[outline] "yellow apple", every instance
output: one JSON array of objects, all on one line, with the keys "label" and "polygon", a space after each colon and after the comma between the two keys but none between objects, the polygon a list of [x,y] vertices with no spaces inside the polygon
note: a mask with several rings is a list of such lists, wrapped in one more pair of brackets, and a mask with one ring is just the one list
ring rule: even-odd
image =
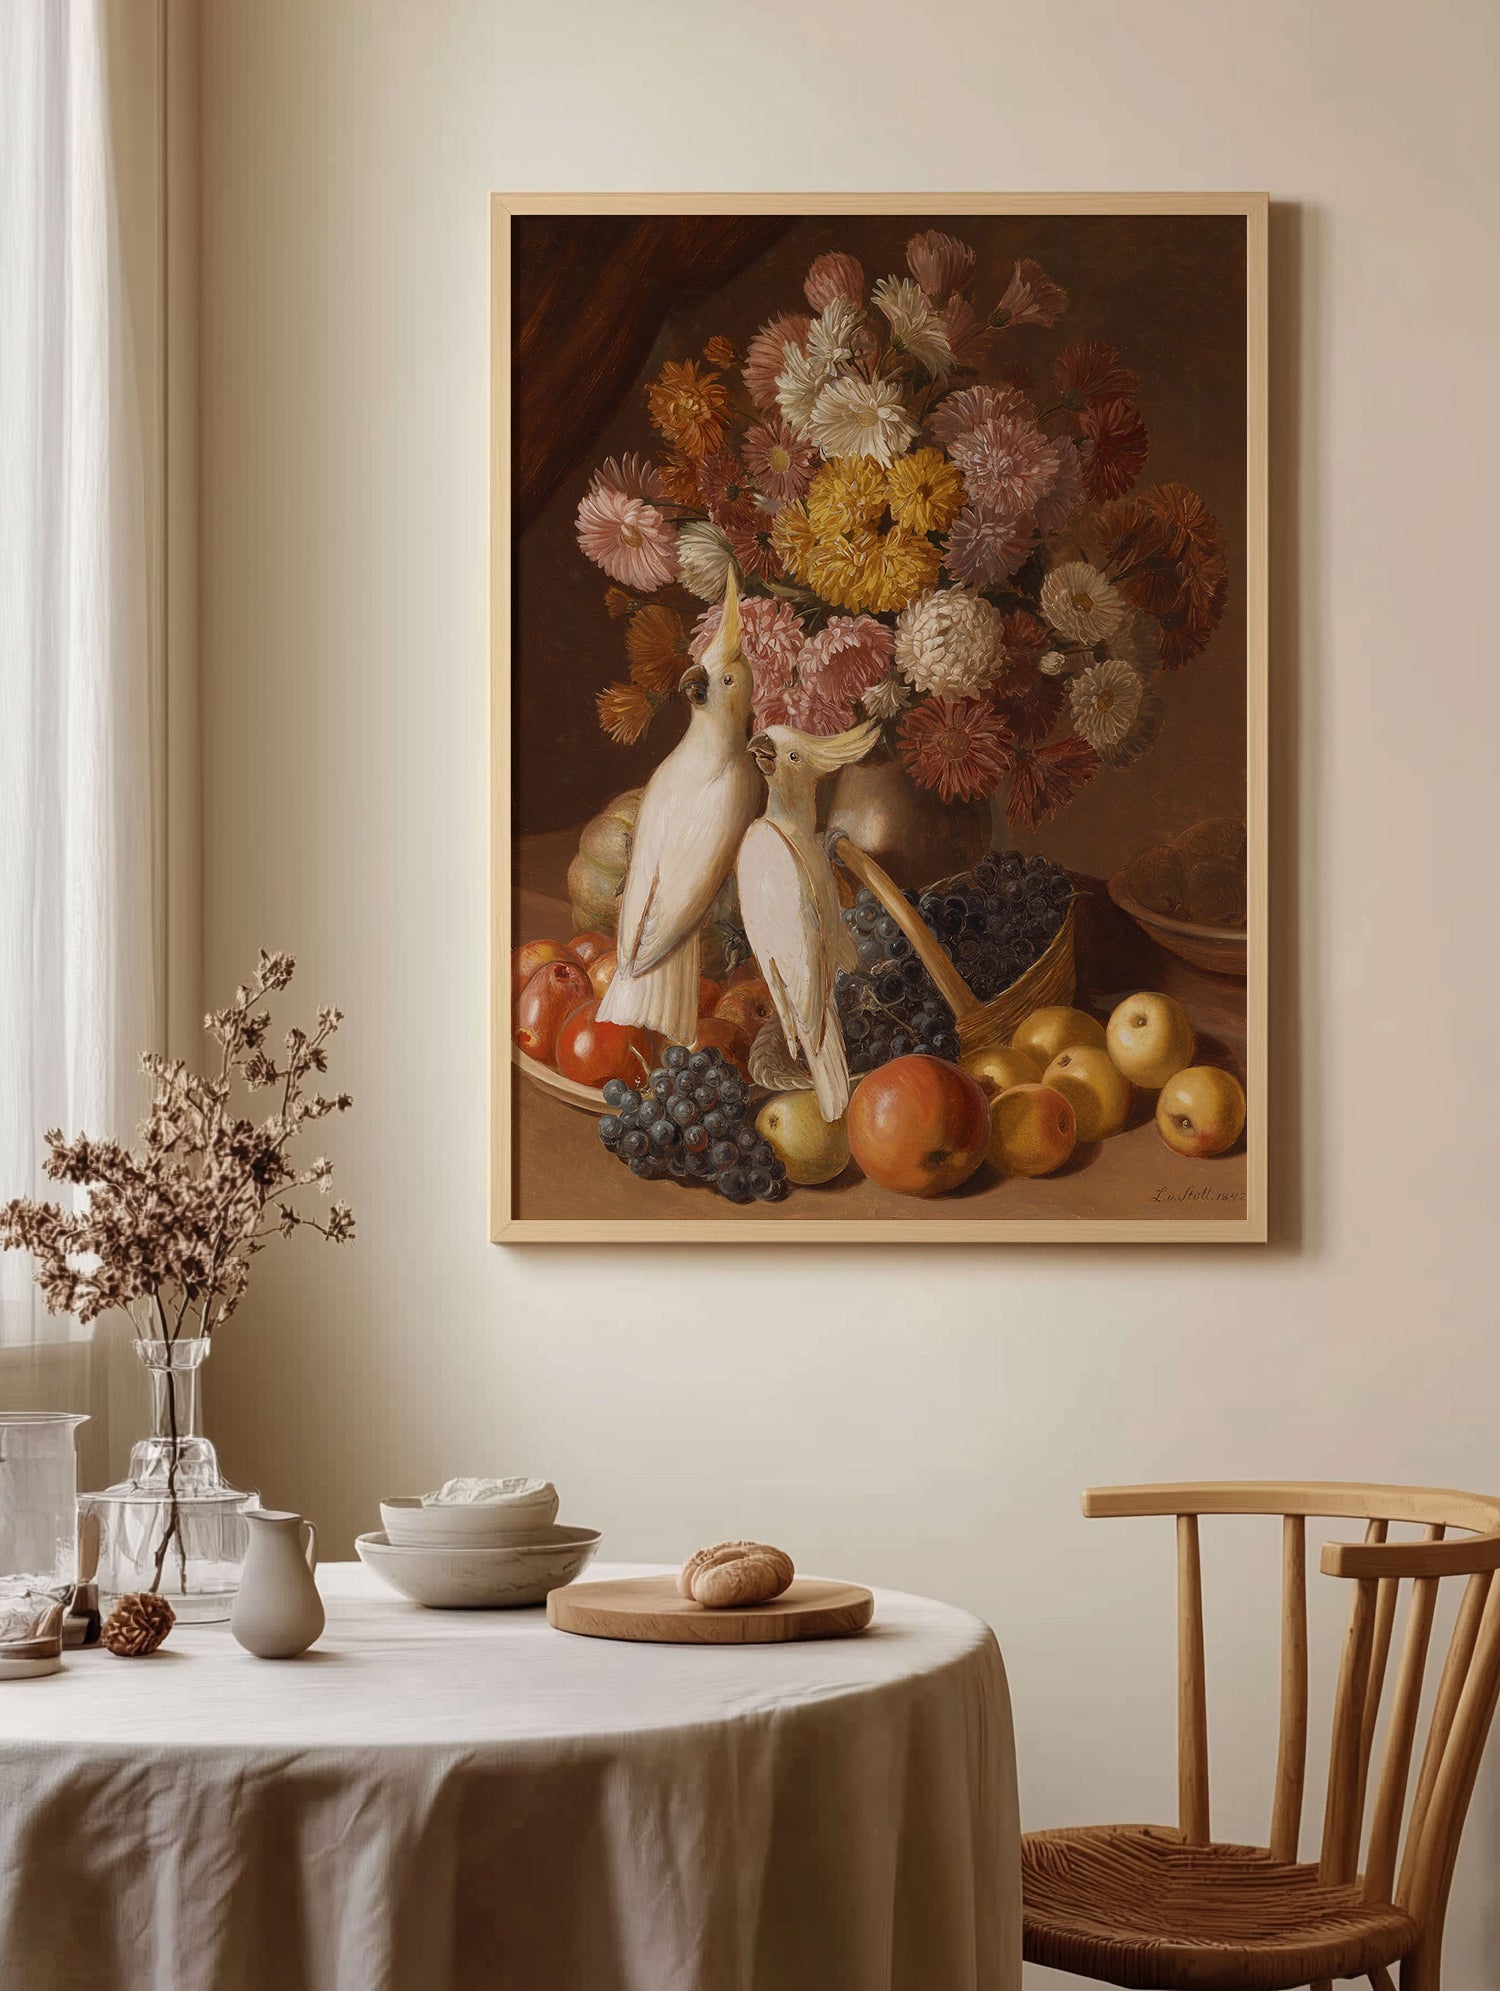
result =
[{"label": "yellow apple", "polygon": [[1242,1088],[1232,1074],[1211,1066],[1193,1066],[1177,1072],[1162,1088],[1156,1106],[1156,1126],[1164,1142],[1178,1153],[1195,1158],[1221,1155],[1236,1143],[1244,1126],[1247,1106]]},{"label": "yellow apple", "polygon": [[1094,1044],[1067,1048],[1051,1061],[1044,1075],[1045,1083],[1060,1092],[1074,1107],[1078,1141],[1090,1142],[1110,1137],[1123,1129],[1130,1117],[1134,1099],[1134,1086],[1117,1068],[1106,1050]]},{"label": "yellow apple", "polygon": [[800,1089],[775,1096],[763,1106],[756,1120],[756,1129],[786,1167],[788,1181],[804,1186],[826,1183],[842,1173],[851,1156],[845,1117],[830,1123],[823,1120],[814,1091]]},{"label": "yellow apple", "polygon": [[1097,1020],[1080,1010],[1064,1006],[1046,1006],[1033,1011],[1017,1028],[1011,1040],[1011,1048],[1031,1056],[1042,1071],[1063,1050],[1080,1045],[1105,1046],[1105,1031]]},{"label": "yellow apple", "polygon": [[1196,1043],[1194,1028],[1184,1008],[1170,996],[1156,992],[1141,992],[1120,1003],[1112,1014],[1104,1037],[1111,1058],[1123,1076],[1147,1090],[1157,1090],[1191,1063]]},{"label": "yellow apple", "polygon": [[1059,1091],[1046,1084],[1024,1083],[1005,1090],[990,1103],[991,1132],[987,1155],[989,1162],[1007,1175],[1032,1177],[1051,1174],[1069,1159],[1076,1143],[1076,1122],[1073,1106]]},{"label": "yellow apple", "polygon": [[961,1060],[962,1065],[976,1080],[987,1099],[992,1101],[1000,1093],[1017,1084],[1041,1082],[1043,1068],[1026,1052],[999,1046],[994,1046],[965,1055]]}]

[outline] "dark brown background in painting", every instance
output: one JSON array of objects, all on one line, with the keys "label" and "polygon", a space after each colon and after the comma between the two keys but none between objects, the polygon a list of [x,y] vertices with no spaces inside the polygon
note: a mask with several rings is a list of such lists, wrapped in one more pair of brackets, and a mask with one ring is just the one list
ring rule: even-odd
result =
[{"label": "dark brown background in painting", "polygon": [[[603,684],[626,675],[621,624],[610,622],[602,602],[607,579],[577,548],[572,519],[594,468],[605,455],[655,447],[641,389],[667,359],[697,356],[709,336],[723,332],[742,348],[762,323],[778,312],[804,310],[801,279],[814,256],[837,247],[858,255],[870,279],[905,270],[904,243],[919,228],[938,226],[973,244],[979,255],[973,298],[983,310],[1001,293],[1017,257],[1032,256],[1070,293],[1070,307],[1056,329],[1030,327],[998,335],[991,358],[1018,358],[1044,388],[1055,351],[1075,339],[1107,338],[1142,379],[1140,406],[1152,443],[1142,485],[1176,478],[1195,487],[1224,525],[1233,578],[1225,620],[1204,655],[1161,679],[1168,715],[1157,748],[1131,769],[1105,771],[1066,811],[1022,843],[1079,870],[1105,875],[1137,847],[1205,815],[1243,807],[1246,775],[1244,564],[1245,530],[1245,222],[1234,216],[834,216],[782,220],[783,232],[758,254],[747,229],[738,273],[705,294],[700,267],[687,276],[694,295],[669,300],[649,352],[631,384],[516,543],[513,681],[515,833],[523,835],[579,825],[612,795],[645,779],[675,739],[682,722],[675,712],[661,715],[637,749],[617,748],[598,728],[593,699]],[[572,236],[580,267],[599,258],[599,218],[515,217],[513,240],[516,297],[541,284]],[[578,309],[606,340],[612,297],[595,284],[578,297]],[[675,589],[662,594],[690,616],[702,608]],[[754,217],[769,236],[776,218]]]}]

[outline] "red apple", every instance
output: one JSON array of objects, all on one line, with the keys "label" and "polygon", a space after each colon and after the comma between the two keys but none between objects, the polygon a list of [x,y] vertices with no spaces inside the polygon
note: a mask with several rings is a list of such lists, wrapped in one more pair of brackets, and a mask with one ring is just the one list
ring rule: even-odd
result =
[{"label": "red apple", "polygon": [[569,950],[588,968],[598,956],[615,949],[615,937],[598,930],[587,930],[573,935],[567,944]]},{"label": "red apple", "polygon": [[698,988],[697,1014],[704,1017],[713,1016],[724,991],[721,984],[707,977],[700,977]]},{"label": "red apple", "polygon": [[694,1048],[716,1048],[748,1084],[750,1078],[748,1059],[751,1039],[731,1020],[715,1016],[699,1020],[694,1040]]},{"label": "red apple", "polygon": [[712,1013],[715,1017],[727,1020],[743,1030],[752,1041],[762,1024],[775,1014],[774,1007],[768,986],[763,979],[747,979],[727,989]]},{"label": "red apple", "polygon": [[596,957],[587,965],[587,973],[595,995],[601,998],[613,980],[617,966],[617,951],[612,948]]},{"label": "red apple", "polygon": [[559,1073],[582,1084],[599,1087],[614,1077],[632,1084],[638,1084],[652,1068],[653,1048],[650,1034],[640,1027],[598,1021],[598,999],[583,1002],[567,1015],[557,1035],[554,1063]]},{"label": "red apple", "polygon": [[573,960],[551,960],[539,967],[527,982],[514,1009],[514,1039],[522,1052],[546,1064],[552,1062],[558,1033],[570,1012],[591,998],[589,979],[581,964]]},{"label": "red apple", "polygon": [[517,999],[540,967],[550,962],[569,962],[576,966],[583,966],[583,962],[562,943],[551,940],[529,941],[513,951],[512,959],[512,998]]},{"label": "red apple", "polygon": [[946,1193],[968,1180],[984,1159],[990,1136],[990,1112],[984,1092],[973,1076],[960,1067],[921,1053],[896,1058],[861,1080],[849,1104],[847,1123],[852,1156],[867,1178],[897,1193],[925,1198]]}]

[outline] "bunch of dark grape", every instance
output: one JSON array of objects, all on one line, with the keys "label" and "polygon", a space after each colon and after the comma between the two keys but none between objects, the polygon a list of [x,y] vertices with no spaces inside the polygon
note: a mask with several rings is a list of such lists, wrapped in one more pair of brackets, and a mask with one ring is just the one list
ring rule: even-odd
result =
[{"label": "bunch of dark grape", "polygon": [[979,1001],[988,1001],[1010,986],[1040,957],[1061,928],[1072,890],[1064,870],[1038,853],[1026,859],[1017,851],[991,852],[969,873],[917,898],[917,910]]},{"label": "bunch of dark grape", "polygon": [[781,1200],[788,1191],[785,1166],[745,1116],[747,1100],[744,1081],[717,1049],[668,1045],[660,1063],[635,1089],[616,1078],[602,1088],[609,1111],[597,1121],[601,1142],[640,1178],[709,1182],[731,1203]]},{"label": "bunch of dark grape", "polygon": [[[925,892],[904,894],[980,1001],[988,1001],[1010,986],[1042,954],[1062,924],[1071,890],[1064,871],[1043,857],[991,851],[972,871]],[[851,1074],[864,1075],[893,1058],[917,1052],[957,1060],[959,1044],[952,1014],[894,918],[867,889],[842,914],[859,950],[859,970],[839,975],[837,997]]]}]

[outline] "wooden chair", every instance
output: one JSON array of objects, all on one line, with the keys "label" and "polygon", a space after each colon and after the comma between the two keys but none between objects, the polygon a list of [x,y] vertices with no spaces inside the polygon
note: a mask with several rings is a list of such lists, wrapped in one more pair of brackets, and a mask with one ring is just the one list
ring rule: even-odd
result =
[{"label": "wooden chair", "polygon": [[[1086,1516],[1176,1516],[1178,1554],[1178,1827],[1101,1826],[1031,1833],[1023,1840],[1024,1946],[1027,1960],[1109,1983],[1161,1991],[1272,1991],[1366,1975],[1376,1991],[1394,1991],[1389,1967],[1399,1962],[1401,1991],[1438,1991],[1444,1918],[1460,1835],[1500,1689],[1500,1501],[1455,1491],[1360,1484],[1239,1482],[1101,1489],[1084,1494]],[[1268,1846],[1220,1844],[1211,1838],[1199,1516],[1224,1514],[1283,1516],[1283,1574],[1279,1741]],[[1298,1864],[1308,1725],[1306,1522],[1310,1516],[1366,1520],[1365,1541],[1325,1544],[1320,1568],[1354,1585],[1335,1702],[1321,1848],[1317,1864]],[[1401,1835],[1439,1583],[1467,1577],[1438,1687],[1402,1851]],[[1362,1876],[1359,1859],[1376,1728],[1401,1583],[1411,1588]],[[1391,1523],[1419,1524],[1421,1540],[1388,1541]]]}]

